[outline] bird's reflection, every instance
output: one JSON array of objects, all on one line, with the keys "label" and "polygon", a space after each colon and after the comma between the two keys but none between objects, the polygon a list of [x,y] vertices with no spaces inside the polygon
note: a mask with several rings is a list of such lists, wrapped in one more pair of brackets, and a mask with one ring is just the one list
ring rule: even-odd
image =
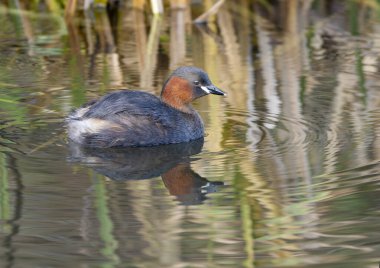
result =
[{"label": "bird's reflection", "polygon": [[70,144],[71,154],[71,161],[80,162],[92,168],[97,172],[115,181],[137,180],[148,179],[161,176],[164,183],[170,194],[176,197],[181,204],[189,205],[194,204],[199,204],[206,199],[206,194],[217,191],[219,187],[223,185],[223,182],[217,181],[212,182],[202,177],[192,170],[190,164],[191,160],[190,156],[197,155],[202,149],[204,140],[201,139],[187,143],[150,147],[121,148],[107,149],[98,149],[84,148],[74,144]]}]

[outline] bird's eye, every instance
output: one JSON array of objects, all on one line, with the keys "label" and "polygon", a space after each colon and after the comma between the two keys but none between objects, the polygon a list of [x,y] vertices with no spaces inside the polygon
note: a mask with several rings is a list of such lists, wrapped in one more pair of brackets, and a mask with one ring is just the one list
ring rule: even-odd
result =
[{"label": "bird's eye", "polygon": [[199,81],[194,81],[194,83],[193,81],[194,85],[198,86],[200,84]]}]

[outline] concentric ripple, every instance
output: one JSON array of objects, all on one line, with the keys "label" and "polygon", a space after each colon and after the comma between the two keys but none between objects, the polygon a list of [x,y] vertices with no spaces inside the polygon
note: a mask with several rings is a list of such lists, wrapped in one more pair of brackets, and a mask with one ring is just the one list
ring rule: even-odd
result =
[{"label": "concentric ripple", "polygon": [[[325,130],[319,127],[319,125],[302,118],[295,118],[261,112],[250,113],[245,111],[234,108],[229,108],[228,113],[230,116],[230,120],[233,120],[237,124],[244,125],[246,133],[246,139],[245,143],[263,153],[273,153],[273,149],[275,149],[275,153],[280,155],[286,152],[302,149],[306,149],[310,146],[318,144],[325,145],[328,141],[329,135],[337,135],[334,130]],[[270,149],[264,145],[264,143],[271,143]]]}]

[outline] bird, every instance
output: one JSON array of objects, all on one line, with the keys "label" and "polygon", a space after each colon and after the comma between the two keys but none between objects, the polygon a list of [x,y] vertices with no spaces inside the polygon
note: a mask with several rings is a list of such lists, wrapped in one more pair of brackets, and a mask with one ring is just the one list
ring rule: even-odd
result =
[{"label": "bird", "polygon": [[134,90],[120,90],[109,93],[97,100],[91,101],[74,111],[66,118],[66,122],[69,140],[81,146],[95,148],[126,147],[142,147],[181,143],[199,139],[204,137],[204,124],[198,112],[192,107],[191,102],[201,97],[211,94],[226,96],[227,94],[213,84],[205,70],[192,66],[182,66],[172,72],[163,85],[160,97],[146,92]]}]

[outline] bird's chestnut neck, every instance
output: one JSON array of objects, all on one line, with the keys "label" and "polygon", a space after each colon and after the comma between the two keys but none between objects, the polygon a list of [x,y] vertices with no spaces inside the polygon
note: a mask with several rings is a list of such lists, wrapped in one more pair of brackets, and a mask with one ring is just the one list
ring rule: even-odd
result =
[{"label": "bird's chestnut neck", "polygon": [[161,99],[163,102],[176,109],[186,113],[192,113],[192,109],[190,103],[194,99],[192,87],[190,83],[186,79],[179,77],[174,76],[174,77],[169,78],[168,82],[165,84],[161,94]]}]

